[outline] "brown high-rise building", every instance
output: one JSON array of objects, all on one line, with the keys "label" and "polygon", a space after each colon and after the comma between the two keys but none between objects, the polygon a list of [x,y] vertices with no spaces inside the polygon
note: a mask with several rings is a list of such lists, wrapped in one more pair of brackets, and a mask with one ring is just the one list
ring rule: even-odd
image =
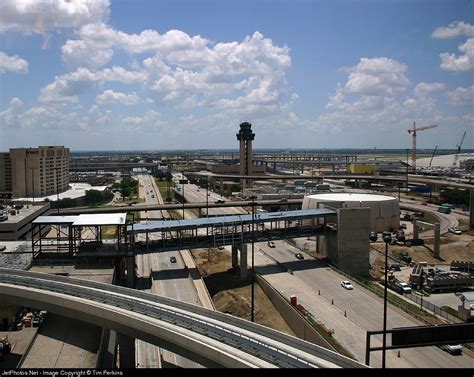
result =
[{"label": "brown high-rise building", "polygon": [[68,189],[69,181],[69,149],[62,146],[41,146],[37,148],[18,148],[10,149],[9,153],[0,153],[0,194],[7,195],[9,193],[14,197],[39,197],[51,195]]},{"label": "brown high-rise building", "polygon": [[[240,143],[240,175],[252,175],[253,169],[252,163],[253,163],[252,141],[254,140],[255,136],[251,129],[251,124],[247,122],[240,123],[240,131],[236,136]],[[250,185],[250,181],[246,179],[241,179],[241,184],[242,190]]]}]

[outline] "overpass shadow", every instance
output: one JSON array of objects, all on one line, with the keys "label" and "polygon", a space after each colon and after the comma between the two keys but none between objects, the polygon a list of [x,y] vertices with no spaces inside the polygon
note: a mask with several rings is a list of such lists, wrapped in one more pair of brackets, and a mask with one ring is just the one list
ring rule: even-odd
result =
[{"label": "overpass shadow", "polygon": [[[97,353],[99,348],[100,339],[102,330],[100,327],[75,319],[65,317],[49,312],[46,317],[42,325],[38,331],[41,335],[76,347],[83,350],[93,353]],[[39,352],[43,352],[47,350],[42,350]]]},{"label": "overpass shadow", "polygon": [[152,271],[151,274],[151,279],[156,280],[164,280],[181,279],[188,278],[189,274],[187,268],[184,268],[180,269],[172,269],[156,271]]}]

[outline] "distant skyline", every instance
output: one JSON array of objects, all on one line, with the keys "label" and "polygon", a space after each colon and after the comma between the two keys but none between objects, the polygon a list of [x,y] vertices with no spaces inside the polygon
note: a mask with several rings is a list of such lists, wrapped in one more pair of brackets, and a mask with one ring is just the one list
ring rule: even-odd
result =
[{"label": "distant skyline", "polygon": [[74,151],[237,149],[236,135],[240,122],[249,121],[256,135],[254,145],[255,149],[411,148],[412,137],[406,132],[415,122],[418,127],[436,123],[436,128],[418,132],[417,147],[421,149],[455,149],[466,130],[463,150],[474,149],[474,0],[351,0],[322,1],[314,0],[219,0],[157,0],[1,0],[0,5],[0,152],[17,147],[36,147],[40,145],[63,145]]}]

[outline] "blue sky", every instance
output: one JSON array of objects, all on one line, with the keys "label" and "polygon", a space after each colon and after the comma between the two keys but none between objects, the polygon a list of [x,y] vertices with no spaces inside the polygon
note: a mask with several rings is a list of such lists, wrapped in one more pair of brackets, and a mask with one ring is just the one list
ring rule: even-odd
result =
[{"label": "blue sky", "polygon": [[1,0],[0,5],[0,150],[21,146],[64,145],[74,150],[237,148],[235,134],[241,121],[250,121],[256,134],[254,148],[411,148],[411,138],[407,131],[415,121],[418,126],[437,124],[436,128],[418,133],[418,148],[456,148],[463,133],[467,131],[464,148],[473,148],[474,100],[474,1],[342,1],[248,1],[47,0]]}]

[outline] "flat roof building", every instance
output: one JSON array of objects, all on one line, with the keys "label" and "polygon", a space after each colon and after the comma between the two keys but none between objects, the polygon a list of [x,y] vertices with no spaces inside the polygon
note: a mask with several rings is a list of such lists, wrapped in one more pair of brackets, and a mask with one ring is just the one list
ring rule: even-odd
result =
[{"label": "flat roof building", "polygon": [[70,154],[69,149],[62,146],[41,146],[37,148],[16,148],[10,149],[9,153],[0,153],[0,192],[3,196],[24,197],[39,197],[46,196],[65,191],[69,188],[69,162]]}]

